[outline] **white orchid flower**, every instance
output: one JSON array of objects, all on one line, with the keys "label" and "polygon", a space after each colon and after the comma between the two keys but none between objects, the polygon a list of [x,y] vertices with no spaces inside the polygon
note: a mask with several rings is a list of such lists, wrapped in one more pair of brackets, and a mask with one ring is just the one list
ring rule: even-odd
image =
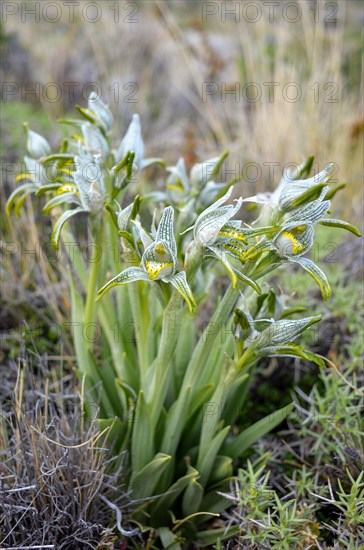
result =
[{"label": "white orchid flower", "polygon": [[88,101],[88,108],[91,113],[95,115],[95,121],[99,124],[106,134],[110,133],[114,122],[113,116],[109,108],[98,96],[95,92],[91,92]]},{"label": "white orchid flower", "polygon": [[174,209],[170,206],[164,209],[163,214],[157,229],[154,242],[144,231],[141,236],[145,248],[141,258],[140,266],[127,268],[107,283],[99,290],[97,298],[98,300],[109,290],[114,287],[141,280],[150,282],[161,281],[165,283],[170,283],[180,294],[186,302],[191,313],[196,306],[195,301],[186,279],[186,273],[183,271],[177,271],[177,250],[173,227],[174,221]]},{"label": "white orchid flower", "polygon": [[23,124],[27,134],[27,140],[26,144],[29,155],[34,159],[38,159],[42,157],[47,157],[51,152],[51,148],[48,142],[44,137],[37,133],[29,129],[28,124]]},{"label": "white orchid flower", "polygon": [[241,258],[245,251],[247,240],[247,234],[251,233],[251,230],[243,228],[241,220],[231,220],[238,213],[243,201],[241,197],[235,201],[235,204],[228,204],[224,205],[230,198],[234,187],[230,187],[223,197],[219,199],[213,204],[199,215],[193,227],[194,233],[194,239],[186,251],[186,264],[191,271],[195,271],[195,267],[201,262],[201,258],[211,257],[217,259],[222,262],[232,281],[233,287],[236,287],[238,278],[242,280],[251,286],[258,292],[260,292],[259,286],[253,281],[231,265],[228,260],[227,255]]}]

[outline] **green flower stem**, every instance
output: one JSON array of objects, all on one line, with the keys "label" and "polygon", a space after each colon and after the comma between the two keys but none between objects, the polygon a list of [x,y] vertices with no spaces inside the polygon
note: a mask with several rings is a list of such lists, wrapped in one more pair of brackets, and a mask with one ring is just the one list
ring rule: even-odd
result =
[{"label": "green flower stem", "polygon": [[94,229],[94,242],[96,249],[97,254],[96,259],[91,266],[87,290],[85,310],[85,316],[84,321],[86,325],[93,323],[95,314],[96,306],[95,300],[98,287],[98,282],[100,273],[100,269],[102,262],[102,256],[103,254],[101,245],[102,241],[102,223],[97,228],[95,222]]},{"label": "green flower stem", "polygon": [[[119,378],[132,386],[136,384],[135,375],[135,369],[128,369],[128,365],[126,361],[123,349],[126,344],[120,334],[119,328],[120,324],[115,312],[115,309],[111,297],[106,295],[99,304],[98,315],[103,333],[106,337],[112,356],[115,373]],[[89,276],[80,251],[79,247],[73,247],[71,261],[79,279],[86,292],[88,284]],[[75,240],[73,234],[64,228],[63,237],[64,242],[73,243]],[[105,245],[104,250],[108,249]]]},{"label": "green flower stem", "polygon": [[147,400],[150,404],[151,410],[151,417],[155,423],[157,423],[168,389],[168,385],[170,381],[170,376],[173,356],[181,326],[182,318],[182,311],[183,299],[178,292],[174,290],[167,306],[164,311],[161,339],[159,345],[158,354],[155,361],[155,366],[154,377],[151,390],[148,393]]},{"label": "green flower stem", "polygon": [[203,378],[203,366],[213,346],[213,342],[218,339],[227,322],[232,308],[238,296],[238,289],[233,289],[231,285],[228,289],[206,328],[201,336],[188,365],[182,385],[181,392],[189,386],[195,387],[196,382],[199,377]]},{"label": "green flower stem", "polygon": [[137,282],[128,285],[128,291],[132,313],[132,316],[137,329],[137,350],[139,366],[140,378],[141,378],[140,383],[143,384],[143,381],[150,362],[149,353],[148,337],[150,317],[149,308],[149,303],[145,304],[146,296],[143,296],[143,282]]}]

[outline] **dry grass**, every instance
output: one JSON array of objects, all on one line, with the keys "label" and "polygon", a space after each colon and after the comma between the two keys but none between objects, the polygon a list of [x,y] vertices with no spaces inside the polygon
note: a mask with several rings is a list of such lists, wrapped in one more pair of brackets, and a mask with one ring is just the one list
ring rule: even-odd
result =
[{"label": "dry grass", "polygon": [[[34,361],[19,359],[18,368],[11,364],[1,389],[3,407],[0,428],[1,463],[0,470],[0,543],[2,548],[8,548],[41,545],[45,547],[61,549],[112,548],[120,536],[125,520],[120,524],[121,512],[129,503],[127,496],[122,489],[122,459],[118,461],[119,466],[110,462],[107,451],[103,446],[105,439],[100,433],[95,422],[89,422],[85,419],[83,409],[83,394],[75,390],[73,376],[69,375],[61,377],[48,369],[46,361],[38,358]],[[121,528],[116,530],[116,520]]]}]

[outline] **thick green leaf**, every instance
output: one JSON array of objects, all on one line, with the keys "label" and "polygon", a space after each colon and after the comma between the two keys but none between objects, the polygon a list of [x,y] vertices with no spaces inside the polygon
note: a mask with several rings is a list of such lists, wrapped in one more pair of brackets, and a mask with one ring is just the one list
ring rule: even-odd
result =
[{"label": "thick green leaf", "polygon": [[154,422],[150,415],[150,409],[146,402],[143,391],[139,391],[133,424],[133,428],[131,450],[131,458],[132,468],[134,472],[139,472],[150,461],[154,454]]},{"label": "thick green leaf", "polygon": [[179,477],[175,483],[169,487],[169,489],[158,500],[153,507],[152,516],[152,524],[160,523],[162,517],[167,517],[171,508],[175,501],[179,496],[194,479],[197,480],[199,476],[199,472],[195,469],[190,466],[187,471],[187,474],[182,477]]},{"label": "thick green leaf", "polygon": [[172,457],[163,453],[158,453],[153,460],[148,463],[137,473],[133,475],[130,482],[129,489],[131,491],[133,499],[137,499],[146,498],[154,495],[154,491],[161,477],[168,467],[172,460]]},{"label": "thick green leaf", "polygon": [[197,539],[196,541],[200,547],[204,547],[209,546],[219,541],[226,540],[231,538],[240,533],[240,526],[232,526],[228,527],[214,529],[203,531],[199,531],[197,535]]},{"label": "thick green leaf", "polygon": [[292,403],[287,406],[280,409],[258,421],[235,437],[233,441],[222,448],[222,453],[235,459],[240,456],[258,440],[263,437],[283,421],[292,410],[294,407],[294,403]]},{"label": "thick green leaf", "polygon": [[181,550],[181,546],[178,541],[178,536],[172,532],[169,528],[165,527],[160,527],[158,530],[158,534],[162,543],[164,549],[173,550]]},{"label": "thick green leaf", "polygon": [[193,477],[190,481],[183,495],[182,502],[182,513],[184,517],[186,517],[199,512],[202,500],[204,493],[204,489],[202,485],[197,481],[197,477]]},{"label": "thick green leaf", "polygon": [[[227,426],[219,432],[217,434],[210,442],[206,451],[204,455],[200,455],[197,464],[197,468],[201,475],[201,484],[206,485],[209,480],[217,455],[227,435],[230,430],[230,426]],[[225,454],[229,457],[229,453],[223,453]]]},{"label": "thick green leaf", "polygon": [[209,480],[209,484],[219,483],[229,478],[233,475],[233,464],[232,466],[233,461],[231,457],[226,456],[218,455],[215,460],[210,478]]},{"label": "thick green leaf", "polygon": [[177,401],[174,402],[168,412],[165,424],[165,430],[160,448],[163,452],[174,455],[176,451],[189,409],[189,402],[191,390],[191,386],[189,386],[184,390],[182,390]]}]

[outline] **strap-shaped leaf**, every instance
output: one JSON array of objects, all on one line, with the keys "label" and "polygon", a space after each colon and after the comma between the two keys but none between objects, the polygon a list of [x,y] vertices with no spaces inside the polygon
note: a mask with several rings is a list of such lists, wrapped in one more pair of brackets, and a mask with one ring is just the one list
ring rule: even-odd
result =
[{"label": "strap-shaped leaf", "polygon": [[[203,486],[207,484],[213,469],[214,463],[216,459],[218,453],[226,437],[230,430],[230,426],[227,426],[218,432],[212,440],[210,440],[208,448],[204,454],[200,456],[197,464],[197,468],[201,475],[201,483]],[[232,456],[227,453],[223,453],[229,456]]]},{"label": "strap-shaped leaf", "polygon": [[308,274],[315,280],[319,287],[323,298],[328,301],[332,293],[331,287],[325,274],[314,262],[307,258],[302,257],[295,259],[291,258],[289,261],[296,263],[303,267]]},{"label": "strap-shaped leaf", "polygon": [[294,408],[294,403],[292,403],[287,406],[280,409],[258,421],[235,437],[232,443],[222,447],[223,454],[231,457],[235,459],[239,457],[257,441],[268,433],[281,423]]},{"label": "strap-shaped leaf", "polygon": [[203,531],[199,531],[196,535],[196,543],[198,543],[199,547],[209,547],[215,543],[219,543],[224,540],[228,539],[232,539],[234,536],[239,534],[241,530],[240,526],[234,525],[230,527],[222,527]]},{"label": "strap-shaped leaf", "polygon": [[168,467],[171,462],[172,458],[171,456],[163,453],[159,453],[137,473],[132,478],[128,489],[131,490],[133,499],[139,499],[153,496],[154,491],[161,477]]},{"label": "strap-shaped leaf", "polygon": [[181,391],[178,398],[171,406],[167,414],[165,421],[165,427],[162,442],[160,448],[163,452],[174,455],[177,447],[180,440],[180,436],[184,427],[184,421],[187,419],[191,390],[191,386],[187,386],[186,390]]},{"label": "strap-shaped leaf", "polygon": [[67,221],[72,217],[78,214],[87,212],[83,207],[79,207],[73,210],[66,210],[57,220],[54,225],[51,237],[51,241],[54,248],[59,249],[59,243],[60,235],[62,228]]},{"label": "strap-shaped leaf", "polygon": [[361,236],[359,229],[355,226],[347,222],[341,220],[335,219],[324,219],[319,222],[319,224],[325,226],[334,227],[344,229],[350,232],[359,237]]},{"label": "strap-shaped leaf", "polygon": [[116,276],[107,283],[98,291],[96,301],[100,300],[104,294],[114,287],[142,280],[146,281],[150,280],[147,274],[141,267],[129,267]]},{"label": "strap-shaped leaf", "polygon": [[188,307],[191,314],[197,306],[191,290],[187,282],[186,275],[185,271],[181,271],[171,276],[163,278],[163,281],[172,284],[186,302]]},{"label": "strap-shaped leaf", "polygon": [[172,206],[167,206],[169,207],[164,208],[162,216],[160,221],[158,227],[156,235],[156,242],[161,240],[167,242],[174,256],[177,256],[177,250],[175,238],[174,233],[174,210]]},{"label": "strap-shaped leaf", "polygon": [[187,473],[183,477],[179,477],[176,482],[172,484],[166,492],[158,500],[153,507],[152,516],[152,523],[154,519],[160,521],[164,515],[168,519],[170,509],[175,501],[179,496],[186,488],[193,479],[199,479],[199,472],[194,468],[190,466],[187,470]]},{"label": "strap-shaped leaf", "polygon": [[182,500],[182,514],[186,517],[199,512],[202,500],[204,493],[204,489],[202,485],[197,481],[198,477],[193,477],[190,481],[184,492]]}]

